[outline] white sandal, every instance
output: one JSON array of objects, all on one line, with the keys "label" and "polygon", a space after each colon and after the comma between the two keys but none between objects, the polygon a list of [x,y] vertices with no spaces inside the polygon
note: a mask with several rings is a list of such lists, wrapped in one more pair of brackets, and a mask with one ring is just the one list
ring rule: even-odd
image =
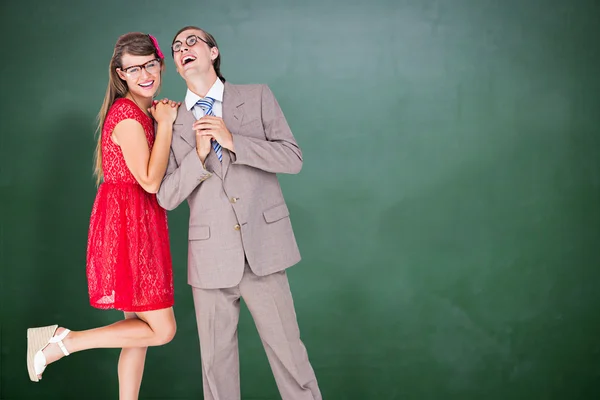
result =
[{"label": "white sandal", "polygon": [[36,328],[31,328],[27,330],[28,347],[27,352],[27,366],[30,379],[35,382],[39,381],[38,375],[41,376],[46,367],[46,358],[42,351],[46,347],[52,343],[57,343],[65,356],[70,354],[67,350],[62,341],[70,332],[70,329],[65,329],[61,335],[55,337],[54,334],[58,328],[58,324],[49,326]]}]

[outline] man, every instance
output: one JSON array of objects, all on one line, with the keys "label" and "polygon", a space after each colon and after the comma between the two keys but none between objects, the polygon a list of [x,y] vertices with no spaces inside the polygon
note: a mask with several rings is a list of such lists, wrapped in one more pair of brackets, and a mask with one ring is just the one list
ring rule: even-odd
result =
[{"label": "man", "polygon": [[233,85],[225,81],[220,72],[220,54],[215,38],[198,27],[185,27],[176,34],[172,46],[172,53],[177,70],[186,82],[188,90],[174,125],[169,165],[158,193],[158,201],[165,209],[172,210],[187,199],[190,209],[188,260],[188,282],[192,287],[200,341],[204,393],[205,399],[232,400],[240,398],[237,328],[241,296],[248,306],[260,335],[280,393],[284,400],[322,399],[317,381],[300,336],[297,320],[285,270],[301,260],[287,208],[276,174],[281,173],[297,174],[302,168],[302,153],[273,94],[266,85]]}]

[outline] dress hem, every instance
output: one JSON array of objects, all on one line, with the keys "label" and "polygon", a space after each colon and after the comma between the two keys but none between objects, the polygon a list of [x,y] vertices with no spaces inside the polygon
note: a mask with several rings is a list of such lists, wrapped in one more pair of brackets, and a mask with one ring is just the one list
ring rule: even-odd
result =
[{"label": "dress hem", "polygon": [[104,310],[116,310],[126,312],[138,312],[153,311],[157,310],[166,309],[174,306],[174,302],[167,302],[141,306],[130,307],[121,305],[109,304],[101,304],[90,302],[90,305],[94,308]]}]

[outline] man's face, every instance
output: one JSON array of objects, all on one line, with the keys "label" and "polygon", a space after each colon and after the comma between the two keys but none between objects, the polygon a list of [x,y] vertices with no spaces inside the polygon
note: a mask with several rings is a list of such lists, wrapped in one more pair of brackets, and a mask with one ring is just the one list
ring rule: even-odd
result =
[{"label": "man's face", "polygon": [[173,56],[177,71],[185,79],[191,75],[202,74],[207,74],[213,68],[212,64],[214,59],[218,56],[218,49],[215,47],[210,48],[208,44],[204,41],[204,34],[201,30],[190,29],[182,32],[177,36],[173,44]]}]

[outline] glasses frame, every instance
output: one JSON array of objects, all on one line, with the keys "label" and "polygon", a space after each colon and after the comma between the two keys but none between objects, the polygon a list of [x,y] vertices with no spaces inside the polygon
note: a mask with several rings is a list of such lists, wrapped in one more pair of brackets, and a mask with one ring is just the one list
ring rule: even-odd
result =
[{"label": "glasses frame", "polygon": [[[186,36],[185,42],[187,46],[192,47],[198,42],[196,41],[192,44],[188,43],[192,38],[197,39],[205,43],[210,47],[214,47],[204,39],[202,37],[193,34],[187,37]],[[181,46],[179,50],[175,50],[174,47],[179,44],[180,46],[183,45],[182,41],[176,40],[171,46],[172,56],[173,56],[175,52],[179,52],[181,50]]]},{"label": "glasses frame", "polygon": [[134,65],[124,68],[119,67],[118,69],[120,70],[129,76],[132,74],[128,71],[133,68],[140,68],[140,74],[142,71],[142,69],[146,69],[147,72],[150,73],[147,69],[147,65],[153,62],[158,62],[160,66],[161,62],[161,61],[158,57],[154,59],[150,60],[143,64],[139,65]]}]

